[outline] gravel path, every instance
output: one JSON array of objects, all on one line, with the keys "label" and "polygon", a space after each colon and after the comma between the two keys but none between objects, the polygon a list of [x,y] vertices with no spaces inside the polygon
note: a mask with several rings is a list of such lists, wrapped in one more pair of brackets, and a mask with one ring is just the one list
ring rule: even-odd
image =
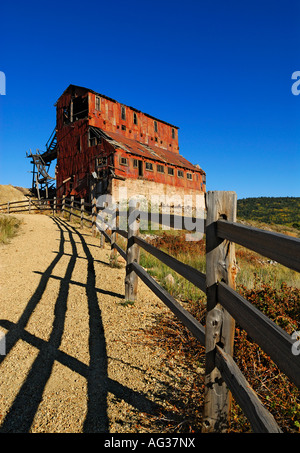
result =
[{"label": "gravel path", "polygon": [[113,433],[156,432],[151,422],[161,413],[166,414],[171,409],[161,396],[175,386],[176,374],[165,363],[166,352],[157,347],[155,351],[143,341],[142,330],[154,323],[156,315],[168,310],[140,280],[138,298],[134,305],[124,305],[124,284],[125,268],[112,268],[108,265],[110,250],[107,243],[105,249],[99,248],[99,238],[92,237],[90,229],[82,229],[59,218],[54,218],[44,215],[18,215],[23,221],[20,233],[7,245],[0,247],[0,332],[5,333],[6,355],[0,355],[0,432],[44,432],[48,433],[67,432],[109,432]]}]

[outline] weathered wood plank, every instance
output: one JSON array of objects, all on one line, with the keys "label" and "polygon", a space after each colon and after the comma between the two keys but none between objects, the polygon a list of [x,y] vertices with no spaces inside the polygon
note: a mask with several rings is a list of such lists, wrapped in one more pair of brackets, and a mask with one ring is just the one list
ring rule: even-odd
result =
[{"label": "weathered wood plank", "polygon": [[234,222],[229,222],[222,220],[218,220],[217,225],[217,233],[218,237],[227,239],[252,250],[260,254],[278,262],[296,271],[300,272],[300,239],[291,237],[277,233],[258,229],[253,227],[247,226]]},{"label": "weathered wood plank", "polygon": [[204,347],[205,341],[205,330],[204,326],[191,315],[188,311],[184,309],[178,301],[177,301],[163,288],[145,271],[142,266],[133,261],[132,266],[136,273],[147,286],[154,292],[177,317],[191,332],[200,342]]},{"label": "weathered wood plank", "polygon": [[136,238],[135,236],[134,241],[136,243],[145,250],[149,253],[157,258],[162,262],[171,268],[196,286],[204,292],[206,292],[206,276],[202,273],[194,268],[180,261],[164,252],[160,250],[148,243],[140,237]]},{"label": "weathered wood plank", "polygon": [[127,256],[125,251],[116,243],[114,243],[113,246],[126,261],[127,257]]},{"label": "weathered wood plank", "polygon": [[277,365],[295,384],[300,389],[300,361],[299,357],[292,354],[292,346],[294,342],[291,337],[282,329],[247,300],[223,283],[218,284],[218,298],[220,302],[235,318],[238,323],[249,335],[271,358]]},{"label": "weathered wood plank", "polygon": [[254,432],[259,433],[280,433],[282,432],[271,413],[265,408],[252,388],[231,356],[223,351],[219,346],[216,346],[217,353],[216,356],[216,363],[227,385],[249,421]]},{"label": "weathered wood plank", "polygon": [[128,229],[127,251],[126,252],[127,261],[126,265],[125,288],[125,299],[129,301],[134,301],[136,300],[138,284],[138,278],[136,274],[131,265],[131,264],[135,262],[139,263],[140,250],[139,246],[134,242],[134,236],[138,236],[139,232],[139,226],[140,222],[139,217],[139,203],[137,202],[135,206],[133,204],[129,204]]},{"label": "weathered wood plank", "polygon": [[216,223],[221,217],[233,222],[236,218],[236,210],[237,198],[235,192],[227,192],[211,191],[206,194],[207,213],[206,228],[206,280],[207,308],[205,344],[206,350],[205,381],[205,393],[202,432],[226,432],[228,428],[228,423],[231,406],[231,395],[215,363],[216,347],[218,343],[222,345],[225,352],[232,356],[235,325],[234,319],[230,315],[219,303],[217,296],[217,285],[222,279],[235,288],[236,265],[235,260],[235,245],[227,240],[218,239],[217,234]]}]

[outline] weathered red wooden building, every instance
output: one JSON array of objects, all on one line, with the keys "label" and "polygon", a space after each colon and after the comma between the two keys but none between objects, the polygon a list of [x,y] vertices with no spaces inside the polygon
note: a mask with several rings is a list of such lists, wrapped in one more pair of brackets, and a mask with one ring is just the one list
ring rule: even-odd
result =
[{"label": "weathered red wooden building", "polygon": [[148,198],[153,195],[199,195],[205,193],[205,172],[198,166],[192,164],[179,154],[178,137],[178,127],[137,110],[87,88],[70,85],[59,98],[56,104],[57,114],[56,132],[57,152],[56,181],[57,196],[70,195],[90,201],[92,195],[111,194],[117,202],[120,189],[126,188],[128,197],[140,194]]}]

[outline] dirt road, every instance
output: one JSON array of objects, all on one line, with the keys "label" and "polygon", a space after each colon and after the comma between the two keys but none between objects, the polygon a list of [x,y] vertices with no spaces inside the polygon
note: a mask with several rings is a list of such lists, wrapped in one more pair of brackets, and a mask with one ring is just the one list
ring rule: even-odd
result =
[{"label": "dirt road", "polygon": [[108,265],[110,250],[107,244],[105,249],[99,248],[99,239],[92,237],[90,229],[82,229],[61,219],[43,215],[21,215],[15,215],[24,220],[19,234],[10,243],[0,248],[0,332],[5,333],[6,355],[0,355],[0,432],[44,432],[48,433],[67,432],[154,432],[151,421],[169,409],[162,395],[173,388],[175,377],[164,363],[165,353],[158,345],[154,352],[143,340],[142,330],[154,323],[157,314],[168,310],[143,283],[139,283],[138,299],[134,305],[124,305],[124,283],[125,269],[112,268]]}]

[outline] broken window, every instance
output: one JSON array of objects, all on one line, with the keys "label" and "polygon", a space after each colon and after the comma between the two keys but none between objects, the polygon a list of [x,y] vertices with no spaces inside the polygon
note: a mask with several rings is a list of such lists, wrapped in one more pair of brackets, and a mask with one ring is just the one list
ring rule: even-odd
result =
[{"label": "broken window", "polygon": [[192,173],[187,173],[186,175],[187,179],[192,180]]},{"label": "broken window", "polygon": [[85,118],[88,116],[88,97],[86,96],[79,96],[72,99],[71,103],[72,113],[71,118],[71,122],[74,121]]},{"label": "broken window", "polygon": [[161,173],[164,173],[164,166],[163,165],[159,165],[158,163],[157,167],[157,171]]},{"label": "broken window", "polygon": [[145,165],[146,170],[151,171],[153,171],[153,164],[149,162],[146,162]]},{"label": "broken window", "polygon": [[102,138],[99,132],[95,128],[91,127],[89,128],[88,141],[88,145],[89,147],[98,145],[102,143]]},{"label": "broken window", "polygon": [[174,169],[170,167],[168,167],[168,175],[174,176]]},{"label": "broken window", "polygon": [[136,126],[138,124],[137,115],[134,111],[133,116],[133,122]]},{"label": "broken window", "polygon": [[124,125],[122,125],[121,128],[122,130],[126,130],[126,126]]},{"label": "broken window", "polygon": [[70,121],[70,106],[68,107],[63,107],[63,120],[64,124],[68,124]]},{"label": "broken window", "polygon": [[175,139],[175,130],[176,129],[172,128],[172,139]]},{"label": "broken window", "polygon": [[138,167],[138,160],[137,159],[133,159],[133,167],[136,168]]},{"label": "broken window", "polygon": [[154,121],[154,130],[157,134],[158,129],[157,125],[157,121]]},{"label": "broken window", "polygon": [[105,155],[104,157],[100,157],[96,159],[96,166],[98,167],[102,166],[106,166],[107,164],[107,158]]},{"label": "broken window", "polygon": [[177,177],[183,178],[184,176],[184,174],[182,170],[178,170],[177,175],[179,176]]}]

